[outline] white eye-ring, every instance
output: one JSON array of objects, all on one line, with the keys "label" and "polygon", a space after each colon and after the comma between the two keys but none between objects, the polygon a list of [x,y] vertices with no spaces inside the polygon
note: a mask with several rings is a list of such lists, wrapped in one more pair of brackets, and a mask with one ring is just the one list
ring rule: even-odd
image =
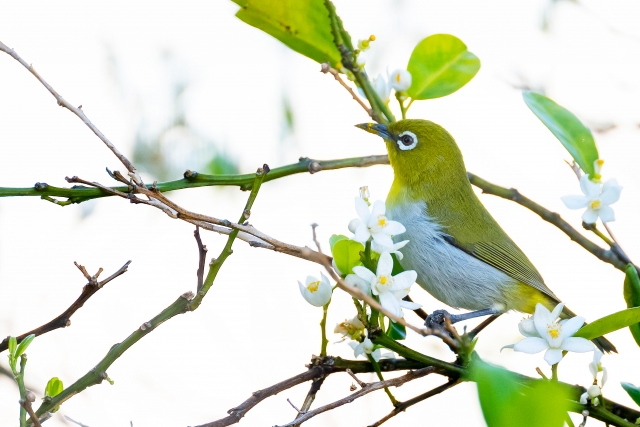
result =
[{"label": "white eye-ring", "polygon": [[399,135],[399,139],[397,141],[398,147],[402,150],[411,150],[417,146],[418,140],[417,136],[413,132],[409,131],[404,131]]}]

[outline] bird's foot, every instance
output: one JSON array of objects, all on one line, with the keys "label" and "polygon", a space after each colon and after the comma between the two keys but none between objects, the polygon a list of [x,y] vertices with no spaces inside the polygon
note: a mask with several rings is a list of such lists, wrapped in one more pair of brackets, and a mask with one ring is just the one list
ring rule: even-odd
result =
[{"label": "bird's foot", "polygon": [[445,319],[447,318],[451,319],[451,315],[445,310],[436,310],[427,316],[425,322],[425,326],[430,329],[444,329]]}]

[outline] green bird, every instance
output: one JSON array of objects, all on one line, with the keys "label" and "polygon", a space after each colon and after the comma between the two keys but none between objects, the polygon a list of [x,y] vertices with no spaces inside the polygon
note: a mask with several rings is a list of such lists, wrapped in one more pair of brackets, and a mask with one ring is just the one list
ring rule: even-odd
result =
[{"label": "green bird", "polygon": [[[395,179],[386,200],[386,217],[405,225],[406,232],[394,238],[396,242],[409,239],[400,262],[404,270],[416,270],[418,284],[437,299],[451,307],[478,311],[459,315],[450,315],[443,310],[432,313],[426,322],[441,322],[446,314],[454,322],[484,315],[497,315],[510,310],[526,313],[533,313],[538,302],[551,310],[561,301],[547,286],[536,268],[499,225],[476,196],[468,179],[461,152],[454,139],[444,128],[430,121],[411,119],[394,122],[388,125],[367,123],[356,126],[384,138]],[[601,336],[593,342],[602,350],[607,352],[616,351],[615,346]],[[562,318],[576,317],[566,306],[561,314]]]}]

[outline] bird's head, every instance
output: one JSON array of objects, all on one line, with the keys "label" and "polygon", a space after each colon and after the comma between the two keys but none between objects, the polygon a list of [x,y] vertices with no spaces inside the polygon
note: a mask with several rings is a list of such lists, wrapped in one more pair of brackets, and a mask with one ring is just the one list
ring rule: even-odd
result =
[{"label": "bird's head", "polygon": [[397,179],[405,185],[414,185],[426,182],[431,182],[435,179],[464,177],[466,181],[466,174],[461,153],[454,139],[443,127],[430,121],[417,119],[407,119],[398,121],[387,125],[368,123],[355,125],[359,128],[382,137],[385,141],[390,161]]}]

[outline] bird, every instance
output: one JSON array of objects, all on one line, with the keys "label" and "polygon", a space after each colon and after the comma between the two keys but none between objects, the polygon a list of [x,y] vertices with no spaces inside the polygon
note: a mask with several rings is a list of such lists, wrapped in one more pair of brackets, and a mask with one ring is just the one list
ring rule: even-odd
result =
[{"label": "bird", "polygon": [[[451,134],[441,126],[431,121],[419,119],[406,119],[387,124],[364,123],[355,126],[383,138],[386,144],[389,160],[394,172],[394,179],[386,200],[386,218],[405,225],[406,232],[394,238],[395,243],[409,238],[400,263],[403,269],[417,271],[417,283],[438,300],[453,308],[476,311],[452,316],[443,309],[432,313],[427,319],[427,326],[443,322],[445,315],[453,322],[486,315],[498,316],[510,310],[532,314],[538,302],[550,310],[562,301],[549,289],[533,264],[500,226],[475,194],[468,179],[461,151]],[[615,346],[602,336],[592,341],[604,352],[616,352]],[[565,306],[560,316],[565,319],[577,316]]]}]

